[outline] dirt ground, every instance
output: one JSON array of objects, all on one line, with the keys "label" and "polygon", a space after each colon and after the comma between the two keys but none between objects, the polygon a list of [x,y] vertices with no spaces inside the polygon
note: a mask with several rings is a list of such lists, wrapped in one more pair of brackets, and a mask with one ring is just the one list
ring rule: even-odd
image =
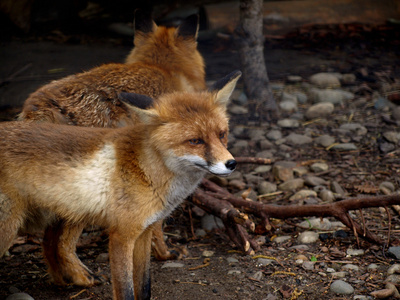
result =
[{"label": "dirt ground", "polygon": [[[191,229],[201,228],[200,219],[195,217],[191,224],[186,203],[167,222],[165,230],[171,245],[186,245],[190,255],[178,263],[184,263],[183,267],[163,268],[165,262],[152,261],[152,299],[297,299],[352,299],[352,296],[336,296],[328,290],[333,278],[321,274],[324,260],[326,264],[335,264],[325,257],[321,248],[334,248],[344,254],[349,247],[357,248],[356,238],[348,229],[344,237],[320,240],[304,252],[290,247],[296,244],[297,228],[278,221],[276,230],[258,238],[264,242],[257,254],[275,258],[278,262],[265,266],[260,266],[256,258],[244,255],[237,251],[221,229],[210,232],[204,238],[193,238]],[[398,28],[383,28],[365,31],[357,25],[353,28],[336,27],[310,28],[305,32],[297,32],[284,39],[270,39],[266,41],[265,56],[270,78],[273,83],[283,83],[288,75],[299,75],[306,79],[312,74],[323,71],[360,74],[361,70],[366,70],[365,81],[375,72],[390,70],[393,77],[400,78],[399,43]],[[131,39],[112,36],[100,38],[83,35],[69,36],[60,32],[53,32],[46,36],[12,36],[0,43],[0,96],[1,120],[10,120],[14,118],[27,95],[46,82],[108,62],[122,62],[130,49]],[[4,298],[17,289],[30,295],[35,299],[112,299],[108,262],[100,260],[101,254],[107,253],[107,236],[98,230],[86,231],[77,250],[81,259],[96,274],[105,278],[105,284],[86,289],[72,286],[59,287],[49,284],[38,238],[21,239],[10,251],[11,255],[0,260],[0,299]],[[223,39],[200,38],[199,48],[207,63],[207,80],[215,80],[235,69],[241,69],[234,45]],[[380,262],[386,266],[393,264],[393,260],[383,255],[381,247],[361,240],[361,248],[366,250],[366,255],[361,258],[341,256],[339,262],[348,261],[365,266],[372,262]],[[363,280],[357,283],[358,275],[354,281],[358,294],[367,294],[373,290],[383,288],[384,269],[368,273]],[[320,267],[310,272],[293,265],[294,257],[300,255],[322,257]],[[279,245],[270,241],[273,235],[291,235],[292,239]],[[302,159],[310,159],[321,152],[302,148]],[[384,155],[374,152],[363,156],[365,165]],[[371,210],[369,220],[375,220],[379,229],[381,216],[380,210]],[[335,165],[338,156],[323,154],[326,161]],[[206,250],[213,252],[208,265],[204,265],[204,254]],[[399,244],[398,232],[394,231],[391,245]],[[254,278],[256,271],[262,271],[263,278]],[[393,215],[393,222],[398,224],[399,218]],[[378,164],[378,168],[385,169],[385,165]],[[232,125],[241,120],[235,118]],[[398,175],[387,175],[393,179]],[[346,172],[344,166],[341,172]]]}]

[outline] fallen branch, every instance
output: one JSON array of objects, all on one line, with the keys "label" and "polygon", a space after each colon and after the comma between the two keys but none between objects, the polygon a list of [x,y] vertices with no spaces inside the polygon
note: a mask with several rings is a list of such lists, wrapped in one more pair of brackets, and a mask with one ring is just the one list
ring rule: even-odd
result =
[{"label": "fallen branch", "polygon": [[[203,189],[197,189],[195,194],[197,202],[204,203],[202,206],[209,212],[214,211],[220,205],[226,205],[226,201],[232,205],[228,211],[232,211],[233,207],[245,213],[254,215],[261,218],[267,224],[266,219],[273,218],[283,219],[297,217],[308,217],[312,216],[321,217],[334,217],[349,228],[354,231],[355,235],[359,235],[368,240],[374,243],[380,244],[383,242],[375,234],[368,230],[365,225],[361,226],[358,222],[350,217],[349,211],[363,209],[361,208],[382,207],[390,205],[400,204],[400,194],[385,196],[365,197],[351,198],[333,203],[318,205],[306,205],[302,206],[294,205],[276,205],[244,200],[231,194],[227,190],[204,178],[202,182]],[[231,217],[229,224],[235,223],[233,230],[227,227],[227,231],[232,240],[242,249],[246,249],[249,244],[251,245],[256,244],[247,236],[243,236],[242,232],[237,236],[232,237],[232,230],[237,233],[235,226],[238,226],[237,222],[230,222],[235,218]],[[241,213],[236,211],[235,216]],[[249,252],[248,248],[245,252]],[[207,198],[207,205],[205,202]]]}]

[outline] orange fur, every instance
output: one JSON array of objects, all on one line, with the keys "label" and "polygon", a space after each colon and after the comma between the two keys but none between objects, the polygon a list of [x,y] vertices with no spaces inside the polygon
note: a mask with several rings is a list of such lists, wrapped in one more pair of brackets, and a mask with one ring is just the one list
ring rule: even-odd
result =
[{"label": "orange fur", "polygon": [[[150,299],[150,279],[149,269],[151,241],[153,226],[167,215],[188,196],[192,193],[206,172],[218,175],[228,175],[234,170],[236,163],[227,149],[228,120],[226,114],[226,104],[240,74],[235,73],[221,90],[210,92],[166,94],[155,101],[154,108],[143,110],[128,104],[128,108],[139,117],[140,122],[134,126],[112,129],[75,127],[45,123],[10,122],[0,124],[0,256],[6,251],[19,231],[26,227],[28,221],[35,222],[32,213],[36,210],[47,211],[56,215],[60,220],[78,228],[85,222],[107,227],[110,235],[110,259],[114,299]],[[44,245],[64,242],[53,238],[63,236],[55,232],[64,228],[57,226],[46,230]],[[66,257],[73,265],[78,263],[74,257]],[[51,252],[50,257],[61,254]]]},{"label": "orange fur", "polygon": [[[117,96],[122,92],[133,92],[155,97],[174,91],[199,91],[205,89],[205,80],[204,61],[197,49],[196,37],[197,33],[197,19],[194,15],[189,17],[177,28],[167,28],[163,26],[158,26],[139,11],[135,15],[135,35],[134,42],[135,46],[127,58],[125,64],[106,64],[82,73],[51,82],[30,95],[25,103],[19,119],[25,121],[46,122],[91,127],[109,127],[113,128],[135,124],[138,116]],[[98,282],[78,259],[75,253],[76,242],[84,226],[71,226],[63,221],[54,225],[54,229],[48,228],[47,232],[51,233],[53,239],[60,240],[58,244],[44,243],[44,255],[49,267],[48,271],[56,284],[63,285],[71,283],[84,286],[89,286]],[[182,255],[176,251],[169,251],[163,239],[155,237],[154,242],[155,255],[158,260],[173,259]],[[154,228],[156,237],[162,236],[162,220]],[[46,213],[49,217],[46,225],[51,225],[53,220],[51,214]],[[59,248],[52,248],[56,244]]]}]

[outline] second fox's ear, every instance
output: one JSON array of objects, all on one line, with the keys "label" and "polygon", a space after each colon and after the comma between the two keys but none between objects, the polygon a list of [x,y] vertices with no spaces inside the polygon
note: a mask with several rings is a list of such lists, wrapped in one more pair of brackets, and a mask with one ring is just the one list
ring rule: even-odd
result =
[{"label": "second fox's ear", "polygon": [[231,95],[235,87],[238,80],[241,76],[242,72],[238,70],[236,70],[219,80],[211,87],[211,91],[215,93],[216,93],[215,100],[217,102],[226,107],[228,103]]},{"label": "second fox's ear", "polygon": [[198,33],[199,27],[199,16],[196,14],[194,14],[189,16],[181,23],[177,29],[177,35],[186,38],[192,38],[196,41]]},{"label": "second fox's ear", "polygon": [[145,34],[153,32],[157,27],[151,16],[151,12],[149,11],[145,11],[138,9],[135,11],[134,22],[134,28],[135,34],[140,33]]},{"label": "second fox's ear", "polygon": [[142,122],[148,124],[153,118],[157,116],[157,115],[151,108],[155,100],[150,97],[144,95],[133,93],[119,93],[118,98],[126,104],[129,109],[133,111],[135,115],[137,115]]}]

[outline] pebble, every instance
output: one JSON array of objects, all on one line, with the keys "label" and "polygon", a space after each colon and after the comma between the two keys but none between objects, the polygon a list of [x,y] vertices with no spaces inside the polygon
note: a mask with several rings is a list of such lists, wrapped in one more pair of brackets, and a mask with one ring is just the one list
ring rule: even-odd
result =
[{"label": "pebble", "polygon": [[311,83],[319,87],[324,88],[333,88],[340,87],[340,82],[337,76],[331,73],[327,73],[321,72],[323,73],[318,73],[313,75],[309,78],[310,82]]},{"label": "pebble", "polygon": [[263,272],[262,271],[258,271],[251,276],[252,278],[261,281],[264,276]]},{"label": "pebble", "polygon": [[348,272],[342,271],[341,272],[337,272],[331,273],[334,279],[335,278],[345,278],[348,274]]},{"label": "pebble", "polygon": [[359,271],[360,268],[357,266],[353,264],[346,264],[341,268],[344,270]]},{"label": "pebble", "polygon": [[354,293],[354,289],[351,285],[344,281],[340,280],[336,280],[334,281],[333,281],[330,287],[330,289],[333,293],[346,295]]},{"label": "pebble", "polygon": [[293,172],[295,176],[300,177],[301,177],[309,172],[308,168],[304,166],[295,166],[297,167],[293,168]]},{"label": "pebble", "polygon": [[319,196],[323,202],[333,202],[335,199],[335,197],[332,191],[326,189],[322,189],[319,193]]},{"label": "pebble", "polygon": [[258,185],[257,189],[259,194],[262,195],[269,194],[277,191],[277,185],[274,183],[272,183],[267,181],[263,181]]},{"label": "pebble", "polygon": [[329,166],[325,163],[313,163],[310,167],[311,170],[316,173],[321,172],[327,171],[329,168]]},{"label": "pebble", "polygon": [[383,133],[384,138],[390,142],[396,144],[396,146],[399,142],[400,138],[400,133],[392,131],[388,131]]},{"label": "pebble", "polygon": [[301,92],[294,92],[293,95],[295,95],[297,99],[298,103],[304,104],[307,103],[308,99],[307,95],[305,93]]},{"label": "pebble", "polygon": [[302,81],[304,79],[300,76],[296,75],[288,75],[286,79],[288,83],[297,83]]},{"label": "pebble", "polygon": [[263,258],[258,258],[257,261],[257,266],[262,267],[260,266],[265,266],[269,265],[276,262],[275,261],[275,260]]},{"label": "pebble", "polygon": [[270,140],[275,141],[281,139],[282,139],[282,132],[279,130],[270,130],[266,135],[266,137]]},{"label": "pebble", "polygon": [[327,185],[328,185],[328,182],[325,180],[323,178],[311,175],[309,175],[305,177],[305,184],[310,186]]},{"label": "pebble", "polygon": [[227,260],[228,263],[231,264],[238,263],[239,261],[239,260],[233,257],[228,257]]},{"label": "pebble", "polygon": [[277,243],[279,244],[287,241],[291,239],[293,237],[289,236],[280,236],[276,237],[274,240],[273,238],[273,242]]},{"label": "pebble", "polygon": [[356,295],[352,298],[355,300],[372,300],[372,298],[368,296],[362,295]]},{"label": "pebble", "polygon": [[195,231],[195,235],[198,237],[205,237],[207,234],[205,230],[200,228],[197,228]]},{"label": "pebble", "polygon": [[303,228],[311,228],[321,230],[331,230],[332,226],[332,223],[326,218],[324,218],[323,217],[322,222],[320,218],[312,217],[307,220],[300,223],[299,226],[301,226]]},{"label": "pebble", "polygon": [[356,78],[355,74],[343,74],[340,79],[341,82],[346,85],[351,85],[356,83]]},{"label": "pebble", "polygon": [[295,179],[290,179],[286,181],[278,186],[278,189],[282,191],[290,191],[298,189],[303,187],[304,185],[304,180],[301,178],[293,178]]},{"label": "pebble", "polygon": [[238,105],[231,105],[230,107],[229,105],[228,111],[230,114],[237,115],[243,115],[248,113],[248,109],[246,107]]},{"label": "pebble", "polygon": [[282,128],[298,128],[300,125],[299,121],[295,119],[289,119],[285,118],[287,119],[282,119],[278,120],[277,125],[281,127]]},{"label": "pebble", "polygon": [[109,259],[109,254],[107,253],[102,253],[98,255],[95,261],[98,263],[107,263]]},{"label": "pebble", "polygon": [[348,124],[343,124],[338,128],[341,130],[343,130],[349,132],[350,134],[354,134],[358,136],[362,136],[366,134],[368,132],[367,128],[357,123],[346,123]]},{"label": "pebble", "polygon": [[251,140],[257,141],[261,139],[265,139],[265,131],[261,129],[254,128],[250,130],[247,132],[248,136]]},{"label": "pebble", "polygon": [[354,249],[348,248],[346,252],[348,256],[361,256],[365,254],[365,250],[361,249]]},{"label": "pebble", "polygon": [[285,181],[289,180],[294,178],[294,174],[293,170],[296,166],[297,165],[295,162],[291,161],[281,161],[274,163],[272,170],[273,175],[280,180]]},{"label": "pebble", "polygon": [[380,266],[374,263],[372,263],[368,265],[367,268],[368,271],[377,270],[379,267]]},{"label": "pebble", "polygon": [[228,275],[240,275],[241,273],[241,271],[239,270],[233,269],[235,270],[230,270],[228,271]]},{"label": "pebble", "polygon": [[314,269],[315,262],[309,261],[304,261],[302,264],[302,268],[305,270],[310,271]]},{"label": "pebble", "polygon": [[29,295],[30,294],[24,293],[20,292],[22,293],[15,293],[10,295],[5,299],[8,300],[34,300],[34,298]]},{"label": "pebble", "polygon": [[306,110],[305,116],[307,119],[324,118],[329,117],[327,116],[331,115],[334,110],[334,106],[332,103],[328,102],[322,102],[313,105]]},{"label": "pebble", "polygon": [[387,274],[390,275],[397,273],[400,273],[400,264],[395,264],[393,265],[387,270]]},{"label": "pebble", "polygon": [[267,173],[271,171],[272,167],[273,166],[267,165],[262,165],[255,168],[253,172],[255,172],[257,174]]},{"label": "pebble", "polygon": [[389,275],[386,279],[385,281],[388,282],[390,282],[394,284],[399,284],[400,282],[400,275],[392,274],[393,275]]},{"label": "pebble", "polygon": [[385,189],[389,191],[389,193],[393,193],[395,191],[395,187],[393,183],[392,182],[384,181],[385,182],[381,182],[380,186],[379,184],[379,188],[382,192],[382,189]]},{"label": "pebble", "polygon": [[230,180],[228,185],[233,188],[240,190],[244,190],[246,187],[246,183],[244,181],[235,179],[234,180]]},{"label": "pebble", "polygon": [[283,92],[281,96],[281,102],[283,101],[287,101],[292,102],[297,104],[297,98],[296,96],[291,94],[292,93],[284,92]]},{"label": "pebble", "polygon": [[310,249],[311,248],[307,245],[302,244],[300,245],[295,245],[290,247],[290,249],[292,249],[302,251],[309,251]]},{"label": "pebble", "polygon": [[390,297],[394,294],[394,290],[390,289],[381,289],[383,290],[374,291],[370,293],[371,296],[377,299],[386,299]]},{"label": "pebble", "polygon": [[185,265],[182,263],[170,261],[168,261],[163,264],[161,268],[163,269],[166,268],[183,268]]},{"label": "pebble", "polygon": [[393,247],[389,247],[388,252],[391,255],[397,259],[399,259],[400,261],[400,246],[391,246]]},{"label": "pebble", "polygon": [[259,146],[261,150],[263,150],[272,149],[274,146],[272,142],[266,139],[262,140],[259,141]]},{"label": "pebble", "polygon": [[345,191],[337,181],[333,181],[331,185],[331,190],[335,193],[341,195],[343,198],[346,194],[346,192]]},{"label": "pebble", "polygon": [[279,107],[283,112],[292,113],[298,110],[298,107],[296,102],[290,101],[282,101],[279,103]]},{"label": "pebble", "polygon": [[298,237],[298,242],[302,244],[307,244],[314,243],[319,239],[319,235],[317,232],[309,231],[304,231],[306,232],[302,232]]},{"label": "pebble", "polygon": [[215,229],[219,229],[224,228],[224,225],[221,219],[213,215],[209,214],[207,214],[201,218],[201,224],[203,229],[207,231],[211,231]]},{"label": "pebble", "polygon": [[335,105],[342,105],[349,100],[353,99],[355,95],[351,93],[346,91],[341,90],[321,89],[312,88],[309,91],[311,97],[315,103],[324,102],[329,102]]},{"label": "pebble", "polygon": [[335,273],[336,272],[335,269],[331,268],[328,267],[326,270],[326,272],[331,273]]},{"label": "pebble", "polygon": [[213,252],[215,251],[205,250],[202,252],[202,256],[205,257],[211,257],[213,256],[215,252]]},{"label": "pebble", "polygon": [[324,147],[327,147],[335,143],[335,138],[329,135],[322,135],[314,139],[314,142]]},{"label": "pebble", "polygon": [[310,197],[317,197],[317,193],[315,191],[309,190],[301,190],[297,192],[288,199],[291,201],[296,201],[304,199]]},{"label": "pebble", "polygon": [[307,144],[312,142],[312,138],[308,136],[294,133],[291,133],[286,137],[286,141],[290,144],[295,145],[302,145]]},{"label": "pebble", "polygon": [[357,150],[357,146],[355,144],[351,143],[339,143],[341,144],[334,145],[334,146],[330,148],[330,150],[347,151]]},{"label": "pebble", "polygon": [[237,140],[232,146],[232,147],[237,148],[242,150],[248,148],[249,144],[248,141],[244,140]]}]

